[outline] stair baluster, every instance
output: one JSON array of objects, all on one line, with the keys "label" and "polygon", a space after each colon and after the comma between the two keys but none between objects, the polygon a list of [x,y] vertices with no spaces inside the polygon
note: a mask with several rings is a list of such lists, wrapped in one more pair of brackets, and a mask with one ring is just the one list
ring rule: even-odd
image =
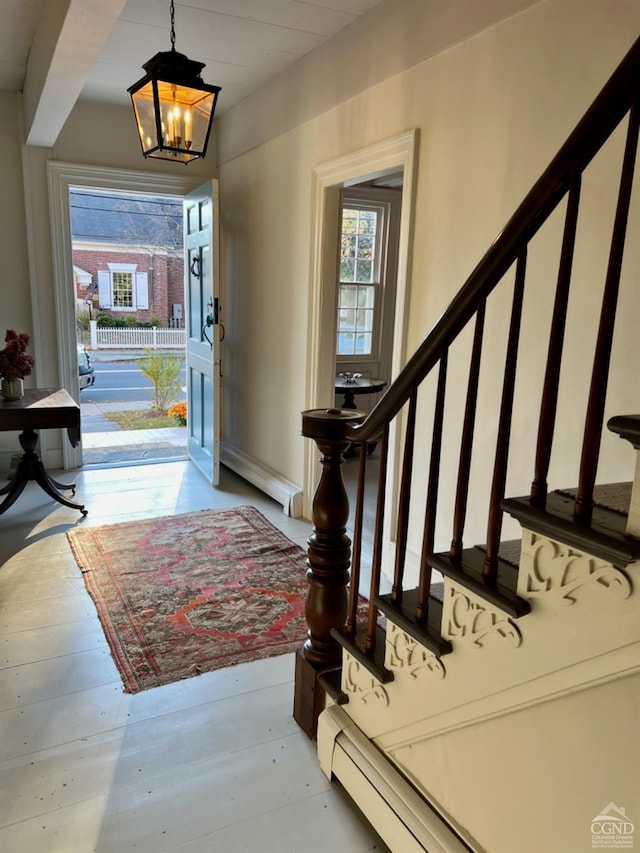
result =
[{"label": "stair baluster", "polygon": [[366,479],[367,454],[367,442],[362,442],[359,446],[359,461],[353,535],[351,573],[349,591],[348,614],[345,629],[346,633],[354,636],[357,626],[357,615],[361,568],[362,542],[362,536],[364,517],[364,502]]},{"label": "stair baluster", "polygon": [[409,517],[410,497],[414,450],[417,403],[417,387],[411,393],[404,444],[404,452],[399,501],[394,576],[391,595],[393,600],[399,603],[402,597],[402,589],[406,552]]},{"label": "stair baluster", "polygon": [[373,656],[376,646],[376,632],[378,612],[374,602],[379,594],[383,548],[383,530],[386,490],[389,429],[386,424],[380,440],[380,459],[379,463],[380,469],[376,507],[376,513],[369,602],[369,607],[365,651]]},{"label": "stair baluster", "polygon": [[430,559],[433,553],[434,547],[438,489],[440,469],[441,456],[448,357],[446,350],[441,359],[438,380],[434,418],[433,434],[427,491],[423,540],[421,552],[420,577],[416,610],[416,618],[421,619],[427,616],[431,579],[431,570]]},{"label": "stair baluster", "polygon": [[462,556],[463,538],[467,506],[476,410],[482,347],[486,303],[484,299],[477,312],[470,364],[470,370],[462,432],[453,522],[453,534],[450,550],[451,560],[459,562]]},{"label": "stair baluster", "polygon": [[504,496],[507,472],[513,403],[515,387],[517,356],[523,300],[527,257],[527,248],[525,244],[521,249],[517,261],[510,327],[506,356],[503,390],[498,428],[494,468],[489,507],[489,515],[487,533],[486,556],[483,568],[483,574],[488,583],[495,583],[497,577],[498,555],[502,522],[501,502]]},{"label": "stair baluster", "polygon": [[544,506],[547,493],[547,477],[550,463],[556,416],[565,327],[578,216],[581,185],[581,175],[576,175],[572,181],[568,199],[558,276],[550,334],[540,413],[534,477],[531,488],[531,503],[537,506]]}]

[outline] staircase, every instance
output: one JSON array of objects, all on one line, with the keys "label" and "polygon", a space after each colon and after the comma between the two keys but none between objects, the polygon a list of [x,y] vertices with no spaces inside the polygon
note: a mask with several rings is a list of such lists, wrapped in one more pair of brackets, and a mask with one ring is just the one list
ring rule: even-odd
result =
[{"label": "staircase", "polygon": [[[633,813],[640,830],[637,716],[640,709],[640,595],[636,592],[640,554],[640,466],[632,483],[597,485],[602,438],[613,433],[640,449],[640,415],[620,415],[604,421],[619,290],[635,278],[622,272],[640,124],[640,44],[638,40],[424,341],[368,417],[346,410],[314,410],[302,413],[302,434],[315,440],[322,455],[322,473],[313,506],[314,530],[308,548],[307,642],[297,655],[294,718],[311,737],[317,736],[319,759],[327,775],[337,777],[393,850],[575,853],[612,841],[601,814],[630,815],[613,826],[621,847],[633,842]],[[623,138],[609,249],[594,341],[581,341],[585,370],[590,372],[580,424],[559,422],[568,317],[582,295],[573,275],[583,179],[600,150],[614,134]],[[514,400],[523,393],[518,374],[529,256],[537,253],[546,222],[563,215],[556,281],[544,340],[541,388],[525,388],[528,397],[539,401],[531,488],[524,497],[506,497],[514,446]],[[359,600],[368,442],[377,440],[381,449],[368,606]],[[505,366],[496,411],[479,410],[483,346],[502,346]],[[573,488],[549,486],[553,454],[567,445],[567,437],[582,446]],[[350,508],[341,475],[344,451],[354,442],[361,448],[351,544],[346,532]],[[493,427],[493,474],[483,502],[475,498],[474,472],[478,454],[487,455],[487,423]],[[510,316],[503,343],[484,339],[493,302],[509,298]],[[467,388],[447,387],[449,364],[468,356]],[[465,543],[465,529],[483,512],[487,530],[480,546]],[[504,516],[518,521],[521,539],[503,542]],[[441,502],[444,479],[455,481],[454,500]],[[457,443],[457,471],[442,465],[451,458],[450,442]],[[388,595],[379,595],[383,567],[393,586]],[[426,458],[426,474],[415,464]]]}]

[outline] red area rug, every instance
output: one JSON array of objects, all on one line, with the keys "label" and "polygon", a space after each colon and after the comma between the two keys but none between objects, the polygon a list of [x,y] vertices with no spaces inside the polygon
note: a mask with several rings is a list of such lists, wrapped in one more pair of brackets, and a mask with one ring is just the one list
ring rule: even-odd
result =
[{"label": "red area rug", "polygon": [[78,528],[66,533],[97,611],[127,692],[133,693],[234,664],[296,651],[307,637],[303,603],[306,590],[305,553],[252,507],[244,506],[88,528]]}]

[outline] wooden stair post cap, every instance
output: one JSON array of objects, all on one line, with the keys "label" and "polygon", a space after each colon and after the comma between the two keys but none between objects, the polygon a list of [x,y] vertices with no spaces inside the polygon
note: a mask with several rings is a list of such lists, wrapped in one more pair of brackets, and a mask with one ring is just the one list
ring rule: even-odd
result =
[{"label": "wooden stair post cap", "polygon": [[357,410],[349,410],[333,408],[320,408],[302,411],[302,424],[301,435],[313,439],[344,440],[345,430],[347,426],[361,423],[366,416],[364,412]]}]

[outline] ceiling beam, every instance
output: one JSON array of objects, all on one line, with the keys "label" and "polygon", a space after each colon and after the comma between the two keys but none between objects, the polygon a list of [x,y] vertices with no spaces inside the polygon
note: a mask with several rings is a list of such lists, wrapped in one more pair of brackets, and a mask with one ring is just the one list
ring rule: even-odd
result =
[{"label": "ceiling beam", "polygon": [[88,75],[99,56],[127,0],[48,0],[42,6],[42,14],[34,38],[27,66],[24,88],[25,141],[27,145],[52,147],[78,98]]}]

